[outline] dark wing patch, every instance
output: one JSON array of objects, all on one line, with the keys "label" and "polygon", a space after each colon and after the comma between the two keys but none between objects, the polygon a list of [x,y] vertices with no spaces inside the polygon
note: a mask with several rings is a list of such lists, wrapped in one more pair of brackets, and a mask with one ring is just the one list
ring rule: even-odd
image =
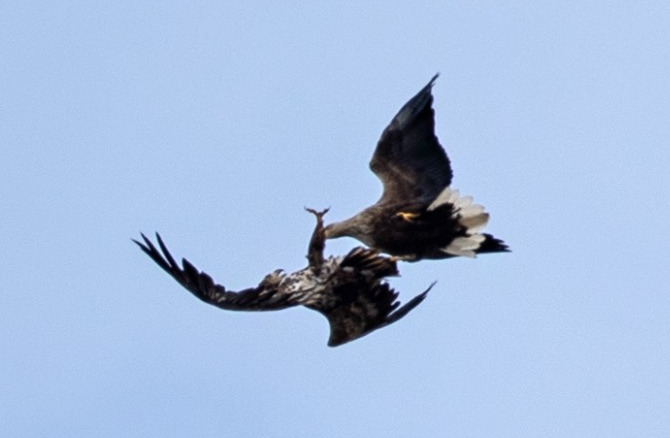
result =
[{"label": "dark wing patch", "polygon": [[432,108],[433,97],[431,92],[434,82],[439,75],[435,75],[421,91],[404,105],[383,132],[370,163],[370,168],[383,182],[384,192],[378,203],[417,200],[431,202],[440,192],[445,187],[451,183],[452,173],[450,161],[434,133],[434,112]]},{"label": "dark wing patch", "polygon": [[396,262],[387,257],[380,256],[378,252],[368,248],[360,247],[356,247],[347,254],[340,264],[340,268],[351,267],[359,271],[368,271],[376,278],[380,278],[399,275]]},{"label": "dark wing patch", "polygon": [[400,302],[397,301],[398,293],[387,284],[381,281],[384,277],[398,274],[396,263],[388,258],[381,256],[375,251],[358,246],[347,254],[329,280],[332,285],[332,291],[327,296],[323,296],[319,303],[309,307],[320,312],[328,319],[330,330],[329,346],[337,346],[364,336],[382,327],[392,324],[407,314],[423,300],[430,288],[400,308]]},{"label": "dark wing patch", "polygon": [[[334,347],[359,338],[376,330],[394,323],[403,317],[424,300],[432,285],[425,291],[415,297],[399,309],[400,302],[396,301],[398,293],[385,283],[379,283],[372,287],[356,288],[356,285],[348,284],[334,290],[334,295],[341,297],[338,305],[327,311],[320,310],[328,319],[331,330],[328,345]],[[350,296],[354,299],[346,299]]]},{"label": "dark wing patch", "polygon": [[247,311],[262,310],[279,310],[297,305],[296,297],[280,293],[276,283],[271,281],[271,274],[255,288],[249,288],[238,292],[227,291],[225,287],[215,283],[209,275],[199,271],[187,259],[182,259],[182,267],[179,266],[169,251],[158,233],[155,234],[161,251],[142,233],[143,242],[132,240],[164,270],[169,274],[180,284],[198,298],[205,302],[226,310],[243,310]]}]

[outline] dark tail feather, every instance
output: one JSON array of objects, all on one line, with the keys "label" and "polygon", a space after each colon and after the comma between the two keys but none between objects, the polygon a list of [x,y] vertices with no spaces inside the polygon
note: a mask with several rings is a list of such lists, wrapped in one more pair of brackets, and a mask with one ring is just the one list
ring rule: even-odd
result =
[{"label": "dark tail feather", "polygon": [[490,234],[486,233],[483,233],[486,239],[482,242],[479,248],[475,251],[477,254],[484,253],[507,252],[511,252],[508,246],[500,239],[496,238]]}]

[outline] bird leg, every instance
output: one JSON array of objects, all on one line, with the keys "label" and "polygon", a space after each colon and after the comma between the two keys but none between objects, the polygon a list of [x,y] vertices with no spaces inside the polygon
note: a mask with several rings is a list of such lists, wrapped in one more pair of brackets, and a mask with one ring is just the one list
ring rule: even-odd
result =
[{"label": "bird leg", "polygon": [[399,212],[394,216],[398,217],[407,222],[412,222],[412,221],[420,216],[420,213],[403,212]]},{"label": "bird leg", "polygon": [[317,269],[321,267],[324,261],[323,253],[325,246],[325,239],[323,217],[329,210],[329,208],[319,211],[305,207],[305,210],[313,214],[316,218],[317,222],[309,243],[308,251],[308,255],[307,255],[309,266]]}]

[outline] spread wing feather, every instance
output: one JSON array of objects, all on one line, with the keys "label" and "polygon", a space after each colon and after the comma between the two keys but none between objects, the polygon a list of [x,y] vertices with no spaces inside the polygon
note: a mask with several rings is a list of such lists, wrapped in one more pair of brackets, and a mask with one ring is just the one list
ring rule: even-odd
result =
[{"label": "spread wing feather", "polygon": [[403,106],[382,134],[370,163],[370,168],[382,181],[384,188],[383,194],[378,203],[395,202],[404,202],[416,200],[430,202],[438,196],[442,189],[451,183],[452,173],[449,159],[434,133],[434,111],[432,107],[433,98],[431,90],[438,75],[435,75],[427,85],[415,96]]},{"label": "spread wing feather", "polygon": [[262,281],[257,287],[245,289],[239,292],[229,291],[222,285],[216,284],[208,274],[199,271],[187,259],[182,259],[182,267],[179,266],[167,248],[159,234],[155,233],[160,250],[142,233],[143,243],[136,240],[132,240],[164,270],[180,284],[198,298],[205,302],[226,310],[277,310],[299,305],[298,298],[295,294],[290,295],[281,293],[278,287],[278,282],[270,281],[272,274]]},{"label": "spread wing feather", "polygon": [[[432,285],[426,290],[402,306],[398,308],[400,303],[395,300],[399,294],[384,282],[376,286],[360,290],[350,302],[342,304],[332,309],[317,309],[328,318],[331,331],[328,346],[337,346],[366,335],[376,330],[394,323],[398,321],[424,300]],[[348,293],[341,290],[335,293]]]},{"label": "spread wing feather", "polygon": [[336,274],[331,277],[333,291],[327,298],[333,297],[320,302],[318,306],[308,306],[323,314],[328,320],[331,329],[328,346],[336,346],[364,336],[378,329],[396,322],[424,300],[432,285],[426,290],[399,308],[398,293],[380,279],[390,275],[397,275],[396,263],[387,258],[379,256],[377,252],[369,249],[359,247],[352,250],[342,261]]}]

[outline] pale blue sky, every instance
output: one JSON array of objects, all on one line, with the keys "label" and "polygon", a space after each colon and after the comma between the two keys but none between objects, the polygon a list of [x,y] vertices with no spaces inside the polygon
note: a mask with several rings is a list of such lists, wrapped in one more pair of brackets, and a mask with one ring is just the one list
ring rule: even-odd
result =
[{"label": "pale blue sky", "polygon": [[[0,20],[0,274],[3,290],[0,296],[0,436],[57,437],[302,437],[670,437],[670,266],[668,229],[670,170],[670,2],[610,2],[346,2],[9,2],[3,4]],[[185,256],[232,290],[254,285],[273,268],[301,269],[314,219],[301,209],[331,207],[327,220],[342,220],[378,199],[381,185],[366,167],[379,135],[396,111],[438,71],[442,74],[434,87],[437,132],[454,165],[454,187],[485,205],[492,217],[488,230],[509,243],[514,253],[401,265],[402,277],[391,280],[404,301],[438,280],[427,300],[401,322],[343,347],[327,348],[327,320],[305,308],[262,314],[225,312],[201,303],[176,284],[129,241],[140,233],[160,231],[177,257]],[[357,244],[352,240],[329,242],[326,252],[341,255]]]}]

